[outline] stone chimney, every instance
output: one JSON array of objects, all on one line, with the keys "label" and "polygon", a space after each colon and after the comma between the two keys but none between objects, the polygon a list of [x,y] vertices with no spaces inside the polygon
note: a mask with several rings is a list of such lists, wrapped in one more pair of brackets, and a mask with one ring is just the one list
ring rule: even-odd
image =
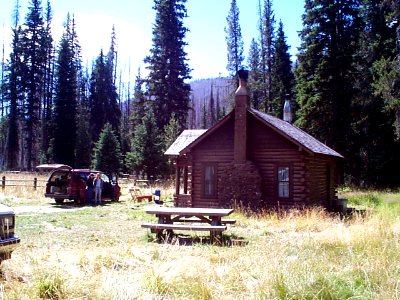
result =
[{"label": "stone chimney", "polygon": [[248,128],[247,119],[247,110],[249,107],[249,97],[248,92],[246,86],[247,85],[248,71],[244,70],[238,70],[239,86],[235,93],[235,113],[234,136],[234,162],[237,164],[242,164],[246,162],[247,158],[247,126]]}]

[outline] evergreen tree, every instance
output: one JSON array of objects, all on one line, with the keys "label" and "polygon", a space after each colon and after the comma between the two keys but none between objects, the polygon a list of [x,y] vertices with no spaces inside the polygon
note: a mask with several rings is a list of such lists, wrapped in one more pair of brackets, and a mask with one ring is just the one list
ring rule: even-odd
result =
[{"label": "evergreen tree", "polygon": [[383,11],[390,28],[395,31],[396,49],[393,57],[385,57],[375,63],[374,67],[376,76],[376,79],[374,83],[375,91],[385,99],[385,107],[387,111],[395,113],[395,121],[393,125],[398,140],[400,140],[400,3],[395,0],[384,0],[381,4]]},{"label": "evergreen tree", "polygon": [[211,127],[215,124],[217,120],[216,119],[216,110],[214,97],[213,92],[213,84],[211,84],[210,98],[209,101],[208,117],[208,121],[209,127]]},{"label": "evergreen tree", "polygon": [[141,124],[142,121],[146,113],[147,106],[145,93],[142,88],[144,81],[141,77],[140,73],[140,69],[139,71],[135,81],[134,92],[132,104],[132,111],[130,119],[132,127],[131,131],[133,131],[137,125]]},{"label": "evergreen tree", "polygon": [[122,155],[119,141],[113,129],[111,124],[106,123],[100,134],[99,138],[95,145],[94,155],[92,163],[92,166],[94,169],[101,170],[109,174],[118,174],[121,169],[122,163]]},{"label": "evergreen tree", "polygon": [[251,97],[250,97],[252,105],[255,109],[259,110],[263,93],[263,79],[260,58],[260,50],[257,41],[253,38],[251,42],[249,51],[248,60],[249,73],[248,87]]},{"label": "evergreen tree", "polygon": [[[131,81],[128,81],[126,84],[122,82],[122,75],[119,78],[120,83],[118,88],[119,102],[121,113],[121,124],[120,128],[121,144],[121,149],[124,156],[130,149],[130,137],[132,133],[131,119],[133,102],[131,87]],[[131,67],[129,63],[128,68],[128,78],[131,78]],[[140,77],[140,69],[139,67],[137,77]]]},{"label": "evergreen tree", "polygon": [[45,90],[43,85],[47,55],[46,49],[48,41],[48,37],[43,18],[43,12],[40,0],[31,0],[29,10],[26,16],[25,27],[23,34],[23,60],[25,64],[24,84],[26,89],[26,100],[24,108],[25,122],[25,148],[24,167],[29,170],[36,165],[40,141],[39,129],[40,111],[43,95]]},{"label": "evergreen tree", "polygon": [[52,10],[49,0],[47,2],[44,23],[45,21],[44,34],[44,44],[45,60],[43,80],[43,90],[41,120],[41,150],[40,148],[41,163],[49,162],[48,151],[51,133],[51,124],[53,103],[54,71],[54,54],[53,39],[51,34]]},{"label": "evergreen tree", "polygon": [[216,107],[216,120],[218,121],[223,118],[226,114],[225,109],[224,107],[221,107],[220,100],[219,91],[217,90]]},{"label": "evergreen tree", "polygon": [[153,29],[153,46],[150,50],[150,55],[145,58],[149,72],[147,82],[149,98],[154,100],[155,104],[155,113],[157,116],[157,122],[158,128],[163,129],[169,122],[172,112],[174,112],[182,131],[186,127],[189,105],[190,85],[184,82],[190,78],[190,70],[187,64],[186,51],[185,53],[184,48],[187,44],[184,40],[187,30],[183,24],[183,19],[186,15],[185,0],[154,0],[156,13],[155,23]]},{"label": "evergreen tree", "polygon": [[386,58],[395,56],[395,31],[387,26],[385,19],[385,11],[381,6],[381,0],[362,0],[360,8],[360,14],[362,18],[362,27],[354,63],[356,72],[356,76],[353,84],[355,91],[351,109],[352,113],[351,123],[352,135],[348,146],[351,150],[347,155],[348,160],[347,169],[351,182],[358,185],[371,186],[376,186],[391,182],[396,177],[394,170],[397,172],[398,167],[392,158],[396,156],[393,152],[396,148],[394,136],[391,126],[393,119],[393,113],[387,113],[384,108],[384,102],[381,96],[375,95],[372,83],[374,75],[372,71],[376,61]]},{"label": "evergreen tree", "polygon": [[77,133],[77,103],[78,105],[77,69],[75,63],[74,42],[70,19],[68,15],[63,35],[60,42],[56,70],[55,106],[54,111],[54,125],[53,156],[55,161],[61,163],[73,166],[75,165],[76,133]]},{"label": "evergreen tree", "polygon": [[100,132],[107,122],[108,122],[119,137],[119,131],[121,112],[118,102],[118,96],[116,91],[116,87],[114,83],[114,46],[115,41],[113,36],[112,38],[111,47],[108,55],[105,57],[102,49],[95,63],[90,80],[90,94],[89,98],[91,134],[93,141],[98,139]]},{"label": "evergreen tree", "polygon": [[280,21],[277,33],[277,37],[275,42],[275,46],[273,62],[271,72],[272,94],[273,96],[271,104],[272,111],[270,112],[274,115],[281,118],[283,115],[283,108],[284,102],[286,98],[291,99],[293,98],[294,79],[294,75],[292,69],[290,55],[288,51],[289,47],[286,42],[286,38],[283,29],[283,23]]},{"label": "evergreen tree", "polygon": [[107,55],[107,68],[110,73],[109,76],[111,76],[113,85],[115,86],[116,85],[117,63],[117,52],[116,48],[117,40],[115,27],[113,24],[111,35],[111,42],[109,51]]},{"label": "evergreen tree", "polygon": [[19,141],[22,135],[20,133],[22,128],[21,119],[21,108],[24,97],[22,78],[24,70],[23,59],[23,48],[22,44],[23,32],[21,27],[19,24],[19,3],[17,0],[14,16],[14,27],[12,31],[12,39],[10,59],[6,67],[7,76],[5,76],[4,97],[9,101],[9,110],[7,128],[7,135],[5,140],[4,165],[6,170],[14,170],[20,167],[19,163],[20,151]]},{"label": "evergreen tree", "polygon": [[197,112],[195,108],[195,102],[193,94],[192,94],[189,101],[190,105],[189,103],[188,121],[189,119],[188,129],[192,129],[197,128],[196,117],[197,114],[195,113]]},{"label": "evergreen tree", "polygon": [[107,55],[106,62],[106,76],[107,92],[106,115],[107,120],[112,126],[118,137],[120,136],[121,112],[119,102],[119,98],[117,93],[116,82],[117,55],[116,46],[116,35],[115,28],[113,25],[111,36],[111,41],[110,48]]},{"label": "evergreen tree", "polygon": [[90,123],[91,141],[97,141],[101,131],[104,127],[107,122],[106,120],[107,100],[107,87],[105,77],[106,71],[105,60],[103,50],[101,50],[100,53],[95,62],[94,68],[93,68],[90,80],[89,100],[90,114]]},{"label": "evergreen tree", "polygon": [[207,119],[208,121],[207,114],[206,101],[204,100],[202,105],[201,108],[201,113],[200,128],[205,129],[209,129],[208,124]]},{"label": "evergreen tree", "polygon": [[90,116],[88,106],[84,101],[79,101],[77,109],[77,129],[76,138],[75,161],[75,165],[82,168],[90,168],[92,156],[91,158],[92,149],[90,141],[91,141],[89,121]]},{"label": "evergreen tree", "polygon": [[262,89],[263,93],[262,97],[263,101],[263,109],[267,112],[271,112],[271,106],[273,97],[272,86],[272,69],[274,53],[274,42],[275,36],[274,32],[275,28],[275,20],[274,13],[272,7],[272,0],[264,0],[264,6],[262,12],[260,6],[260,23],[259,27],[260,33],[261,66],[262,76]]},{"label": "evergreen tree", "polygon": [[85,73],[82,67],[81,54],[81,48],[79,44],[76,32],[75,17],[72,20],[72,30],[75,59],[74,65],[75,64],[77,72],[77,133],[76,137],[75,160],[75,165],[82,168],[86,167],[90,168],[92,156],[91,158],[92,147],[89,120],[90,122],[90,108],[88,98],[88,79],[89,77],[87,67]]},{"label": "evergreen tree", "polygon": [[128,152],[126,156],[126,163],[130,170],[134,171],[138,174],[141,173],[146,175],[147,179],[153,179],[158,175],[162,173],[164,169],[165,159],[163,155],[164,144],[161,137],[161,133],[157,126],[154,114],[152,109],[148,109],[145,116],[142,120],[142,123],[137,126],[134,131],[131,142],[131,152]]},{"label": "evergreen tree", "polygon": [[244,56],[243,58],[243,43],[240,24],[239,19],[239,9],[236,0],[231,0],[231,4],[229,13],[226,19],[227,23],[227,27],[225,27],[226,38],[227,46],[227,69],[233,81],[235,86],[237,87],[236,73],[243,67]]},{"label": "evergreen tree", "polygon": [[181,133],[180,130],[179,125],[175,117],[175,116],[174,112],[171,116],[171,119],[169,123],[166,127],[164,131],[165,133],[164,143],[165,145],[165,151],[169,148],[179,135]]},{"label": "evergreen tree", "polygon": [[[164,130],[165,133],[164,138],[164,143],[165,147],[162,152],[164,152],[169,148],[179,135],[181,133],[179,125],[175,117],[174,112],[171,116],[170,122],[167,125]],[[173,175],[174,173],[175,168],[174,163],[175,159],[168,159],[167,162],[167,171],[168,175]]]},{"label": "evergreen tree", "polygon": [[400,71],[399,64],[397,59],[383,58],[376,62],[373,67],[376,78],[374,82],[375,93],[380,96],[384,98],[385,102],[385,110],[389,112],[394,112],[395,116],[395,119],[393,123],[393,127],[396,134],[397,139],[400,139],[400,78]]},{"label": "evergreen tree", "polygon": [[296,71],[297,81],[296,91],[300,108],[297,113],[297,124],[321,141],[345,155],[348,149],[347,145],[350,125],[350,105],[353,94],[353,88],[352,84],[354,71],[352,68],[353,56],[356,46],[357,36],[359,32],[359,22],[357,1],[305,0],[305,13],[303,17],[303,29],[300,34],[302,41],[298,57],[299,65]]}]

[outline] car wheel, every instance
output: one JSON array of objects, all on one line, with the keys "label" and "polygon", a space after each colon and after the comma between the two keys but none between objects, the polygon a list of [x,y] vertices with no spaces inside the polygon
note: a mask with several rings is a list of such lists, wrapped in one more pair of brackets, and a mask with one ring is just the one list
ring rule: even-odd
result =
[{"label": "car wheel", "polygon": [[55,202],[58,204],[63,204],[64,200],[65,199],[55,199]]}]

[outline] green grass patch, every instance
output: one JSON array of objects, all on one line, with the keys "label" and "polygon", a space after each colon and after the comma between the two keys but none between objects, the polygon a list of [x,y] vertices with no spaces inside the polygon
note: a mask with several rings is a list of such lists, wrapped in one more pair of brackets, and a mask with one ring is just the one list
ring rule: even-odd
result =
[{"label": "green grass patch", "polygon": [[38,278],[36,284],[36,288],[38,296],[42,299],[64,299],[65,297],[64,298],[65,293],[63,289],[63,279],[57,274],[44,274]]},{"label": "green grass patch", "polygon": [[378,207],[384,203],[384,199],[381,194],[376,193],[372,192],[373,193],[359,193],[351,194],[347,196],[349,206],[360,206],[372,208]]}]

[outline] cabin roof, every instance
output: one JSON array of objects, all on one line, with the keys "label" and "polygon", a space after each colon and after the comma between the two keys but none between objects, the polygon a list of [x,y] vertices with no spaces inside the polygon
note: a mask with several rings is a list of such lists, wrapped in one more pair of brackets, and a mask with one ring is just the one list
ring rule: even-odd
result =
[{"label": "cabin roof", "polygon": [[208,130],[202,130],[198,129],[200,130],[184,130],[173,143],[167,150],[164,154],[169,155],[179,155],[181,151],[191,144],[194,141],[204,133]]},{"label": "cabin roof", "polygon": [[[344,157],[299,128],[283,120],[250,108],[248,111],[259,120],[280,134],[300,147],[305,148],[308,152],[313,153],[321,154],[343,158]],[[169,148],[165,153],[167,155],[180,155],[188,151],[200,142],[207,136],[211,134],[231,117],[234,116],[230,113],[208,130],[184,130],[181,134]]]},{"label": "cabin roof", "polygon": [[279,133],[287,137],[288,139],[302,147],[304,147],[310,151],[314,153],[322,154],[327,155],[343,158],[343,156],[299,128],[285,121],[254,109],[249,109],[249,112],[256,116],[259,119],[274,129]]}]

